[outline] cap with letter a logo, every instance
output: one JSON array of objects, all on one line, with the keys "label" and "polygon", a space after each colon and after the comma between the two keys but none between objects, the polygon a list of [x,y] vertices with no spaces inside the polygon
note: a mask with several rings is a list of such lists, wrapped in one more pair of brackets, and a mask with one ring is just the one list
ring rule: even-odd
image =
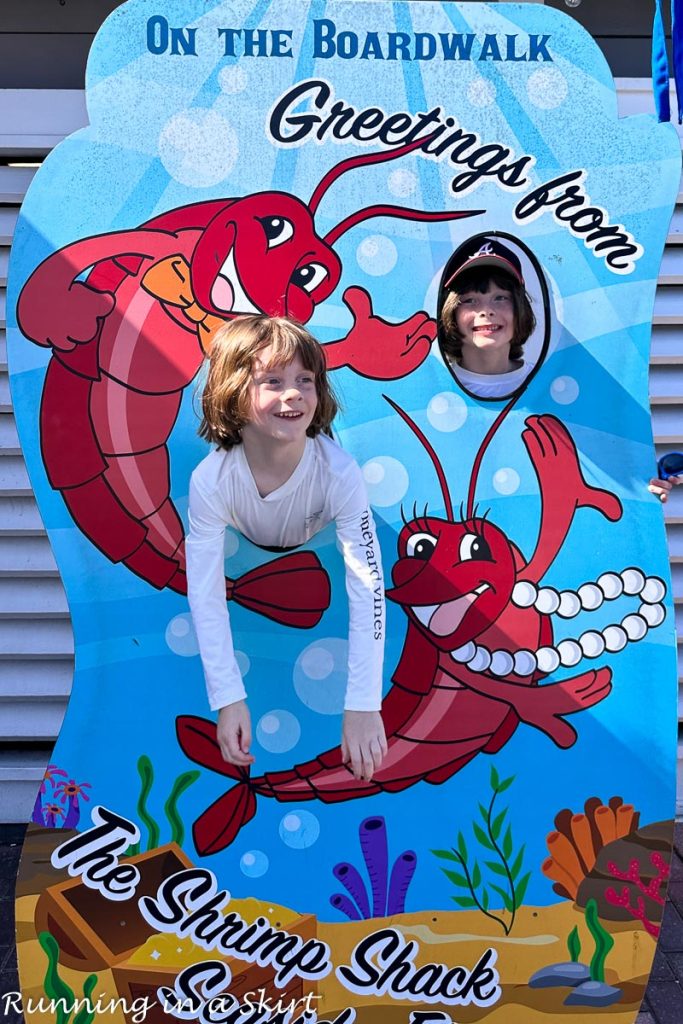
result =
[{"label": "cap with letter a logo", "polygon": [[446,288],[451,288],[458,277],[465,272],[475,268],[490,266],[511,274],[520,284],[524,284],[520,260],[510,249],[495,239],[489,239],[482,244],[477,251],[468,256],[455,270],[450,276],[445,285]]}]

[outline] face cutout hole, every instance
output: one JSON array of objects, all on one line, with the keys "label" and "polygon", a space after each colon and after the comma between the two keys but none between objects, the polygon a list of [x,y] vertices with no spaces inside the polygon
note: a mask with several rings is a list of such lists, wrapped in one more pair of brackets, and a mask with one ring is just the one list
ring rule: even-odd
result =
[{"label": "face cutout hole", "polygon": [[456,249],[445,266],[440,282],[437,309],[439,347],[443,358],[457,384],[465,393],[479,401],[495,402],[509,399],[525,390],[545,359],[550,341],[551,317],[549,294],[545,275],[536,257],[521,240],[502,232],[489,232],[473,236]]}]

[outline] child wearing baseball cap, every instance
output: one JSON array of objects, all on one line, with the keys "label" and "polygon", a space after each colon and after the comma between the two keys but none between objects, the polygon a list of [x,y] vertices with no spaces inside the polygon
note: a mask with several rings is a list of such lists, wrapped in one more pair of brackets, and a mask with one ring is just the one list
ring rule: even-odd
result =
[{"label": "child wearing baseball cap", "polygon": [[442,350],[458,381],[471,395],[483,398],[501,398],[513,394],[531,372],[523,357],[523,346],[534,330],[536,322],[526,290],[520,262],[516,254],[496,238],[490,238],[459,264],[445,283],[447,294],[440,316]]}]

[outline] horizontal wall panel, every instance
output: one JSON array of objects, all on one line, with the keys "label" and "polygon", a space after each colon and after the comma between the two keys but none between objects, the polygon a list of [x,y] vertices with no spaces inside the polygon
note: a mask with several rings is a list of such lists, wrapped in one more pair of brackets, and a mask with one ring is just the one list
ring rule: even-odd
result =
[{"label": "horizontal wall panel", "polygon": [[0,751],[0,822],[25,822],[29,820],[35,800],[49,760],[48,751],[15,749],[11,751]]},{"label": "horizontal wall panel", "polygon": [[0,203],[21,203],[36,172],[37,167],[14,167],[0,164]]},{"label": "horizontal wall panel", "polygon": [[6,287],[7,282],[7,278],[9,258],[9,249],[4,247],[0,249],[0,286]]},{"label": "horizontal wall panel", "polygon": [[667,537],[670,556],[683,559],[683,523],[671,524],[667,525]]},{"label": "horizontal wall panel", "polygon": [[88,123],[84,89],[51,89],[47,91],[37,88],[19,89],[0,89],[0,152],[19,156],[38,153],[46,154],[65,137]]},{"label": "horizontal wall panel", "polygon": [[38,31],[53,33],[95,33],[108,15],[124,0],[67,0],[63,5],[56,0],[22,0],[16,3],[4,2],[0,23],[0,30],[7,33],[34,33]]},{"label": "horizontal wall panel", "polygon": [[[651,356],[656,357],[672,357],[683,356],[683,322],[681,324],[659,325],[654,325],[652,329],[651,346]],[[683,309],[681,319],[683,320]]]},{"label": "horizontal wall panel", "polygon": [[[615,10],[614,0],[587,0],[582,4],[578,2],[570,7],[566,0],[543,0],[546,6],[557,9],[572,17],[594,36],[602,36],[621,37],[625,36],[640,37],[650,37],[652,29],[652,12],[648,3],[643,0],[633,3],[620,3],[618,7],[618,16]],[[670,25],[668,11],[665,15],[665,25]]]},{"label": "horizontal wall panel", "polygon": [[0,243],[4,245],[10,245],[12,239],[18,217],[18,210],[10,207],[0,207]]},{"label": "horizontal wall panel", "polygon": [[661,285],[679,284],[683,283],[683,247],[669,247],[664,253],[658,278]]},{"label": "horizontal wall panel", "polygon": [[25,463],[22,457],[17,455],[7,455],[0,458],[0,492],[7,494],[27,495],[31,493],[31,487]]},{"label": "horizontal wall panel", "polygon": [[658,288],[656,294],[654,308],[654,317],[656,322],[673,322],[680,323],[683,313],[683,286],[668,286]]},{"label": "horizontal wall panel", "polygon": [[673,488],[667,501],[663,506],[664,515],[666,523],[675,522],[683,522],[683,486]]},{"label": "horizontal wall panel", "polygon": [[62,581],[56,577],[42,580],[39,588],[33,579],[0,578],[0,619],[55,617],[68,618],[68,604]]},{"label": "horizontal wall panel", "polygon": [[7,697],[39,699],[43,697],[66,698],[70,694],[73,680],[73,659],[62,657],[58,659],[33,660],[29,658],[13,662],[0,660],[0,693]]},{"label": "horizontal wall panel", "polygon": [[7,372],[0,372],[0,412],[12,412],[12,407],[8,376]]},{"label": "horizontal wall panel", "polygon": [[45,531],[35,498],[31,496],[11,496],[0,493],[0,537],[7,536],[38,534],[43,535]]},{"label": "horizontal wall panel", "polygon": [[[683,438],[683,419],[681,406],[671,405],[652,405],[652,420],[654,437],[657,444],[679,444]],[[683,397],[680,404],[683,405]]]},{"label": "horizontal wall panel", "polygon": [[[676,397],[683,405],[683,365],[665,366],[656,366],[650,366],[649,387],[649,393],[652,398],[665,396]],[[683,431],[683,420],[680,427]]]},{"label": "horizontal wall panel", "polygon": [[4,328],[0,330],[0,373],[7,372],[7,347],[6,332]]},{"label": "horizontal wall panel", "polygon": [[58,575],[57,566],[47,537],[12,537],[0,536],[0,576],[49,576]]},{"label": "horizontal wall panel", "polygon": [[62,619],[48,620],[37,619],[31,622],[21,619],[11,621],[0,618],[0,659],[56,657],[63,658],[72,657],[74,652],[73,633],[70,622]]},{"label": "horizontal wall panel", "polygon": [[[88,54],[94,38],[93,34],[63,35],[31,32],[6,35],[0,32],[0,89],[80,89],[83,84]],[[45,59],[45,53],[50,53],[50,60]]]},{"label": "horizontal wall panel", "polygon": [[0,698],[0,741],[32,742],[38,740],[48,741],[58,734],[66,712],[67,700],[43,698],[39,700],[7,700]]},{"label": "horizontal wall panel", "polygon": [[0,456],[19,455],[21,450],[15,421],[13,415],[9,413],[0,413]]}]

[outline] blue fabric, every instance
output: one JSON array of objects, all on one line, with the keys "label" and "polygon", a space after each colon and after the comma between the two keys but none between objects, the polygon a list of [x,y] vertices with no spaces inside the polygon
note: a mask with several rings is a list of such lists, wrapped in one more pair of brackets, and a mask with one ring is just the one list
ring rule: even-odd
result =
[{"label": "blue fabric", "polygon": [[672,0],[672,31],[673,53],[673,65],[677,96],[678,124],[683,123],[683,0]]},{"label": "blue fabric", "polygon": [[[662,0],[655,0],[655,11],[653,29],[652,54],[652,76],[655,105],[659,122],[670,121],[669,82],[669,69],[662,9]],[[677,0],[672,0],[672,9],[676,4]]]}]

